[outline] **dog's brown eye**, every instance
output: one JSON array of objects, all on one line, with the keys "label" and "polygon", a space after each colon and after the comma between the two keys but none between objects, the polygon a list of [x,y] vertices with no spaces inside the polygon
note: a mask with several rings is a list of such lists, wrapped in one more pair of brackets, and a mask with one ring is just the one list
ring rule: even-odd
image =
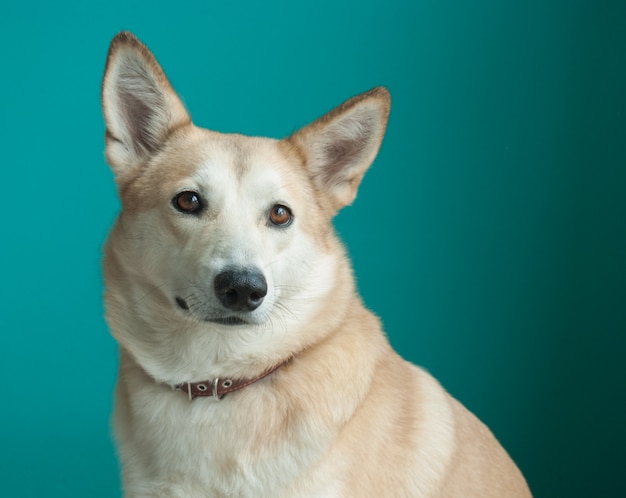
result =
[{"label": "dog's brown eye", "polygon": [[185,191],[180,193],[173,198],[172,202],[175,208],[181,212],[191,214],[197,213],[201,210],[203,206],[199,196],[196,192],[190,191]]},{"label": "dog's brown eye", "polygon": [[274,225],[283,227],[289,225],[293,219],[292,211],[287,207],[278,203],[277,205],[273,206],[270,212],[270,220]]}]

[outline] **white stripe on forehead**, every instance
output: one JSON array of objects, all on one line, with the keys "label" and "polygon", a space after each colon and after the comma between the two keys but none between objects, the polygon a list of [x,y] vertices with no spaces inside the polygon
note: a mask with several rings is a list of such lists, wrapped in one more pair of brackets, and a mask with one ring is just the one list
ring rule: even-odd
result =
[{"label": "white stripe on forehead", "polygon": [[226,197],[239,196],[242,202],[251,201],[264,204],[278,200],[285,200],[289,184],[293,182],[291,170],[286,163],[287,159],[282,156],[276,140],[270,139],[244,137],[237,135],[223,135],[214,140],[208,141],[201,146],[200,157],[205,158],[195,170],[191,179],[199,188],[219,202],[224,202]]}]

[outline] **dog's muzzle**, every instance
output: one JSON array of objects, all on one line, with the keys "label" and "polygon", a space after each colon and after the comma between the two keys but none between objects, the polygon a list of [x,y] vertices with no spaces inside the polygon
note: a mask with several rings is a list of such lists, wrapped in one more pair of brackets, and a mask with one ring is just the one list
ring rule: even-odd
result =
[{"label": "dog's muzzle", "polygon": [[200,300],[191,295],[191,301],[179,296],[175,296],[175,301],[179,308],[194,315],[204,321],[231,326],[258,323],[258,317],[254,318],[251,312],[257,309],[263,303],[268,291],[267,281],[262,273],[254,267],[238,267],[230,266],[225,268],[213,278],[213,291],[216,299],[212,304],[205,301],[206,298]]}]

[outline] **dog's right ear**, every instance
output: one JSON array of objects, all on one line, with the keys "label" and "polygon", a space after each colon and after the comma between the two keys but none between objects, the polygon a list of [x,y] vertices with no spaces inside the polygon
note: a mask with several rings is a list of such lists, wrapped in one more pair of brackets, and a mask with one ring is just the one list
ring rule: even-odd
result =
[{"label": "dog's right ear", "polygon": [[121,32],[111,41],[102,86],[102,103],[106,126],[106,157],[114,172],[118,177],[131,170],[137,165],[144,163],[162,144],[173,129],[191,122],[187,112],[152,53],[131,32]]}]

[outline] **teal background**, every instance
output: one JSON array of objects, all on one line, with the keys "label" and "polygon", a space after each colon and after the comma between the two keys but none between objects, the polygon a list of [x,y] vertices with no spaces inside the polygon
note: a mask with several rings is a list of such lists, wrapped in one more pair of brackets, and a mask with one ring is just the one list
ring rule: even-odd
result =
[{"label": "teal background", "polygon": [[364,301],[382,317],[391,342],[405,357],[426,367],[458,398],[488,424],[519,465],[537,497],[625,497],[626,343],[626,1],[433,1],[202,2],[5,2],[0,6],[2,242],[0,246],[0,400],[0,497],[119,497],[117,466],[108,426],[116,368],[116,349],[102,318],[101,246],[118,208],[112,176],[103,159],[103,126],[98,93],[109,40],[119,29],[132,29],[155,53],[199,124],[219,130],[282,137],[355,94],[383,83],[393,94],[393,109],[385,143],[353,206],[340,213],[336,224],[349,249]]}]

